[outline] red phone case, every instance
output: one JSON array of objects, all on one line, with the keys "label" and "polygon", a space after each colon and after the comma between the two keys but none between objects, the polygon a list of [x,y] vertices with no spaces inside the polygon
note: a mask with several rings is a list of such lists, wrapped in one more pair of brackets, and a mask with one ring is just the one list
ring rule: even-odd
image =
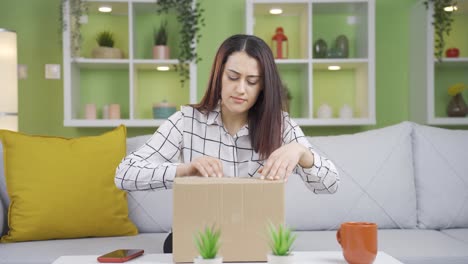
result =
[{"label": "red phone case", "polygon": [[[128,254],[124,256],[117,256],[123,253],[116,253],[122,250],[116,250],[117,251],[110,252],[98,257],[97,260],[102,263],[122,263],[142,255],[144,252],[144,250],[132,250],[136,252],[131,252],[131,254]],[[128,249],[123,249],[123,250],[124,251],[128,251]]]}]

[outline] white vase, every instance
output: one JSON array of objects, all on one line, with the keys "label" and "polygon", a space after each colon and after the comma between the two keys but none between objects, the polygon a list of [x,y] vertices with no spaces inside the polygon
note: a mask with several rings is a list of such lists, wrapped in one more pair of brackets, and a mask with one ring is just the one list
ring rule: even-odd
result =
[{"label": "white vase", "polygon": [[103,47],[97,47],[92,50],[92,57],[95,58],[115,59],[119,59],[123,58],[123,55],[121,50],[117,48]]},{"label": "white vase", "polygon": [[323,103],[318,109],[318,110],[317,114],[318,118],[332,118],[332,111],[333,113],[331,106],[327,105],[329,104]]},{"label": "white vase", "polygon": [[339,113],[340,118],[344,118],[344,119],[348,118],[352,118],[353,116],[353,111],[351,107],[349,105],[345,104],[340,110],[340,115]]},{"label": "white vase", "polygon": [[285,256],[277,256],[270,253],[270,254],[267,255],[267,262],[270,264],[293,264],[294,262],[294,255],[292,254]]},{"label": "white vase", "polygon": [[223,263],[223,258],[221,257],[217,257],[213,259],[203,259],[203,258],[199,256],[196,258],[194,258],[194,264],[219,264]]}]

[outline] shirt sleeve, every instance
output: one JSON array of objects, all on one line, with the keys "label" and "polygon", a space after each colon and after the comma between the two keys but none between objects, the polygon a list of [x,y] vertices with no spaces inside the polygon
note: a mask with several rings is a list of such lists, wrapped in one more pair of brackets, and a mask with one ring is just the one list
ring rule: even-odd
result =
[{"label": "shirt sleeve", "polygon": [[165,121],[145,144],[135,151],[124,157],[116,170],[115,179],[116,186],[120,189],[128,191],[153,190],[158,189],[171,189],[176,173],[176,169],[180,162],[183,134],[183,114],[179,110]]},{"label": "shirt sleeve", "polygon": [[308,141],[300,127],[286,114],[284,118],[283,144],[288,144],[292,142],[297,142],[308,148],[314,156],[314,165],[310,168],[304,168],[299,165],[296,166],[294,173],[299,174],[310,190],[317,194],[332,194],[336,192],[339,184],[339,176],[336,168],[332,161],[316,152],[312,147],[309,141]]}]

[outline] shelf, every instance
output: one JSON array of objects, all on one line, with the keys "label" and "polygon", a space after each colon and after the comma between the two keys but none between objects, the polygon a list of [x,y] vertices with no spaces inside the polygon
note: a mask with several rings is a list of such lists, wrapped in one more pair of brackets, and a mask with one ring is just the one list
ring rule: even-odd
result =
[{"label": "shelf", "polygon": [[[80,50],[80,57],[87,58],[93,58],[92,53],[94,48],[98,47],[96,37],[100,32],[109,31],[113,34],[114,42],[114,47],[120,49],[124,58],[130,58],[129,37],[129,6],[128,2],[120,1],[106,1],[104,2],[88,1],[88,11],[86,16],[86,22],[82,23],[81,22],[80,31],[82,38]],[[98,7],[104,4],[101,3],[106,3],[105,5],[111,6],[113,10],[109,13],[102,13],[98,11]]]},{"label": "shelf", "polygon": [[276,63],[279,70],[282,71],[299,71],[303,69],[308,67],[308,60],[296,59],[297,60],[289,59],[276,59],[275,62]]},{"label": "shelf", "polygon": [[170,66],[170,70],[168,71],[174,71],[174,67],[178,64],[178,60],[162,60],[142,59],[137,59],[139,60],[134,60],[135,68],[138,69],[152,70],[156,70],[156,67],[161,66]]},{"label": "shelf", "polygon": [[116,127],[122,124],[128,127],[156,127],[161,125],[166,119],[135,119],[131,120],[125,119],[106,120],[98,119],[94,120],[80,119],[72,119],[70,120],[65,120],[64,124],[65,126],[80,127]]},{"label": "shelf", "polygon": [[433,125],[468,125],[468,117],[447,117],[445,118],[432,118],[428,120],[428,124]]},{"label": "shelf", "polygon": [[313,64],[314,69],[321,70],[328,70],[328,66],[336,65],[341,67],[341,69],[355,69],[365,67],[367,67],[368,61],[367,59],[313,59]]},{"label": "shelf", "polygon": [[369,58],[369,32],[373,26],[373,18],[368,15],[369,3],[366,1],[348,1],[338,2],[324,1],[322,2],[312,2],[312,26],[313,44],[320,39],[326,42],[329,52],[336,44],[337,37],[344,35],[348,40],[348,58]]},{"label": "shelf", "polygon": [[[253,34],[263,39],[272,48],[272,38],[275,34],[276,28],[282,27],[288,39],[288,59],[307,59],[309,56],[309,24],[309,5],[307,1],[301,2],[289,3],[274,1],[269,2],[263,1],[252,1],[252,12],[253,18],[251,32],[247,34]],[[279,15],[273,15],[268,12],[273,8],[281,8],[284,12]]]},{"label": "shelf", "polygon": [[[120,3],[126,3],[129,1],[127,0],[81,0],[84,2],[95,3],[93,2],[106,3],[113,3],[111,2]],[[143,0],[139,0],[137,1],[141,1]]]},{"label": "shelf", "polygon": [[73,59],[72,62],[73,63],[77,64],[80,68],[85,69],[128,69],[129,67],[129,60],[127,59],[100,59],[80,58],[76,58],[78,59]]},{"label": "shelf", "polygon": [[[433,7],[431,4],[427,10],[422,1],[417,1],[411,9],[410,34],[411,38],[410,53],[411,58],[410,63],[410,109],[410,120],[423,124],[436,125],[468,125],[468,118],[447,117],[447,107],[452,97],[448,93],[448,88],[457,83],[461,83],[468,84],[468,36],[466,33],[466,25],[468,22],[468,0],[459,0],[457,3],[458,10],[452,14],[453,22],[451,28],[450,36],[445,35],[445,48],[442,55],[445,56],[445,50],[449,48],[455,47],[459,49],[460,57],[452,58],[443,57],[441,62],[434,57],[436,41],[434,27],[432,23],[433,19]],[[462,95],[466,100],[468,93],[465,89]]]},{"label": "shelf", "polygon": [[[297,0],[293,1],[279,0],[246,0],[246,33],[258,36],[271,46],[271,39],[275,33],[276,27],[283,26],[284,34],[288,37],[289,55],[287,59],[276,59],[275,61],[283,82],[293,98],[288,102],[290,116],[298,121],[298,125],[309,126],[339,126],[366,125],[375,124],[375,43],[374,39],[375,5],[374,0]],[[314,42],[322,38],[327,44],[328,51],[332,48],[337,37],[344,34],[348,41],[348,56],[344,58],[335,58],[340,54],[327,53],[331,58],[313,58]],[[326,102],[334,111],[333,117],[337,117],[339,111],[345,104],[352,108],[354,118],[346,119],[335,118],[327,119],[319,119],[316,115],[318,108]],[[281,8],[284,12],[280,15],[270,15],[269,10],[273,8]],[[327,70],[330,65],[340,66],[341,70],[335,71]]]},{"label": "shelf", "polygon": [[[64,95],[64,125],[75,127],[113,127],[123,124],[130,127],[156,127],[162,124],[165,120],[153,119],[152,105],[165,100],[177,106],[193,103],[197,101],[196,78],[197,65],[193,63],[188,64],[190,79],[181,86],[181,75],[173,69],[180,63],[174,54],[178,54],[179,41],[180,37],[176,11],[171,11],[166,15],[158,15],[156,11],[156,0],[84,0],[88,7],[87,16],[82,17],[83,22],[80,27],[80,33],[83,38],[79,50],[73,49],[71,43],[75,43],[73,30],[72,13],[64,14],[64,21],[67,26],[63,35]],[[123,59],[103,59],[93,58],[93,49],[97,47],[96,35],[105,30],[109,30],[114,34],[115,42],[114,46],[122,51]],[[171,49],[171,59],[165,60],[153,60],[154,32],[164,19],[168,21],[168,44]],[[120,119],[116,120],[102,119],[104,115],[103,110],[111,104],[118,104],[120,108]],[[85,118],[85,109],[87,104],[95,104],[97,119],[89,120]],[[112,13],[101,13],[96,10],[103,4],[112,6]],[[156,66],[170,66],[169,71],[157,71]],[[68,4],[66,0],[64,12],[68,11]],[[79,54],[74,58],[77,50]]]},{"label": "shelf", "polygon": [[366,125],[370,125],[375,124],[375,120],[370,118],[352,118],[346,119],[336,118],[324,119],[316,118],[312,119],[298,118],[293,119],[295,120],[298,125],[303,126],[351,126]]},{"label": "shelf", "polygon": [[112,0],[114,1],[100,0],[94,1],[84,0],[89,3],[87,4],[88,10],[88,14],[103,14],[98,11],[98,8],[104,4],[109,5],[112,7],[112,15],[124,16],[128,15],[128,5],[127,1],[123,0]]},{"label": "shelf", "polygon": [[436,59],[434,59],[435,66],[438,68],[445,68],[460,67],[464,67],[468,68],[468,58],[464,57],[462,58],[443,58],[441,63]]}]

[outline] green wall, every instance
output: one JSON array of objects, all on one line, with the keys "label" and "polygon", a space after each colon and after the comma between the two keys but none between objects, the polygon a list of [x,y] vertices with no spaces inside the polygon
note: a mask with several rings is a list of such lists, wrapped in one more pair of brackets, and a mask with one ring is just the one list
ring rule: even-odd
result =
[{"label": "green wall", "polygon": [[[39,1],[23,0],[1,0],[0,5],[0,27],[16,30],[18,34],[18,63],[28,65],[28,79],[19,80],[19,130],[26,133],[72,137],[98,134],[111,128],[75,128],[63,126],[63,80],[45,80],[44,75],[44,64],[62,64],[62,55],[59,16],[59,0],[43,0]],[[394,124],[408,119],[408,88],[409,68],[408,64],[409,12],[416,0],[376,0],[376,110],[377,124],[373,126],[343,127],[305,127],[304,132],[309,135],[324,135],[352,133]],[[200,0],[205,10],[206,26],[202,31],[203,36],[198,47],[202,60],[198,68],[198,89],[200,96],[205,89],[215,50],[225,38],[233,34],[244,32],[245,0]],[[129,136],[152,133],[156,128],[128,128]]]}]

